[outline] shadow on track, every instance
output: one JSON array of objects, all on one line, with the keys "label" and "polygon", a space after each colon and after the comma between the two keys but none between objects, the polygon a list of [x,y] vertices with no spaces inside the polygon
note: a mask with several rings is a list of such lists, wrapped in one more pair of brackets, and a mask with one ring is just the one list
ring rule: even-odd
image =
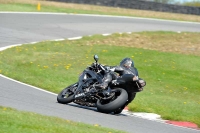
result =
[{"label": "shadow on track", "polygon": [[[98,113],[102,113],[98,111],[95,107],[91,107],[83,106],[77,104],[71,103],[67,104],[64,105],[75,107],[80,108],[87,110],[90,110]],[[118,116],[128,116],[125,114],[121,114],[123,113],[117,114],[109,113],[107,114]]]}]

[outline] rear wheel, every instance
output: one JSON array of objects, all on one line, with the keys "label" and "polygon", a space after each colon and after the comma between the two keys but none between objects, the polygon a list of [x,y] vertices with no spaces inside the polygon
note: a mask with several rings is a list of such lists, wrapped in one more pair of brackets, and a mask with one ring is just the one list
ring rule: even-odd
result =
[{"label": "rear wheel", "polygon": [[97,109],[99,112],[106,113],[110,113],[115,111],[124,106],[128,99],[128,95],[126,91],[125,90],[120,88],[115,88],[117,89],[113,89],[111,93],[111,94],[114,93],[114,95],[111,99],[107,100],[102,100],[102,99],[97,101]]},{"label": "rear wheel", "polygon": [[58,103],[66,104],[72,102],[74,97],[74,90],[77,88],[78,84],[76,83],[74,84],[73,84],[69,86],[64,89],[58,94],[57,99]]}]

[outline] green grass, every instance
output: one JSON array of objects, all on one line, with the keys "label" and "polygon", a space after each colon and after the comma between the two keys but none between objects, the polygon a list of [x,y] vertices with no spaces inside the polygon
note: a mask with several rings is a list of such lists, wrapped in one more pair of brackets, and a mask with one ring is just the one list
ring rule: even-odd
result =
[{"label": "green grass", "polygon": [[[173,35],[178,37],[177,33],[169,32],[143,32],[141,33],[134,33],[130,35],[124,34],[123,35],[115,34],[111,36],[105,37],[98,35],[91,37],[85,37],[81,40],[71,41],[66,40],[59,42],[43,42],[32,45],[24,45],[8,49],[4,51],[0,52],[0,71],[2,74],[32,85],[57,93],[67,86],[77,81],[79,75],[85,67],[93,62],[93,55],[98,54],[100,59],[99,62],[105,64],[112,65],[116,65],[125,57],[130,57],[134,59],[135,64],[139,71],[140,77],[144,78],[147,82],[147,86],[145,87],[143,92],[137,94],[136,99],[129,105],[130,111],[138,111],[151,112],[159,114],[165,119],[195,122],[200,126],[200,96],[200,82],[199,56],[157,51],[133,47],[121,46],[115,46],[119,39],[126,38],[127,42],[130,42],[130,38],[134,38],[135,34],[140,35],[141,39],[154,34],[168,40],[168,38],[162,36],[169,36]],[[200,33],[188,33],[187,35],[192,41],[194,34],[198,35]],[[198,42],[194,42],[190,45],[196,45]],[[186,33],[182,33],[183,35],[179,34],[181,37]],[[10,55],[14,55],[11,59]],[[125,40],[122,41],[126,44]],[[156,42],[154,39],[152,42]]]},{"label": "green grass", "polygon": [[17,3],[13,4],[0,4],[0,10],[3,11],[14,11],[29,12],[52,12],[67,13],[72,13],[87,14],[107,14],[105,13],[104,13],[96,11],[90,12],[92,11],[83,10],[79,9],[75,9],[67,8],[69,9],[63,8],[59,8],[52,6],[42,6],[40,11],[37,10],[37,6],[32,4],[26,4]]},{"label": "green grass", "polygon": [[102,127],[101,126],[96,124],[92,125],[74,122],[69,120],[66,120],[54,117],[50,117],[41,115],[35,113],[18,111],[10,108],[2,107],[0,105],[0,126],[1,124],[0,132],[3,133],[52,133],[79,133],[124,133],[124,132],[111,129]]}]

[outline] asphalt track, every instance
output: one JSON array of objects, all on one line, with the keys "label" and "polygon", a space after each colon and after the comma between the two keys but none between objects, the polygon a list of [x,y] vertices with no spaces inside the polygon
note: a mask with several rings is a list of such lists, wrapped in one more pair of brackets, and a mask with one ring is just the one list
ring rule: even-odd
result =
[{"label": "asphalt track", "polygon": [[[43,13],[45,14],[31,13],[4,13],[0,13],[0,47],[3,47],[16,44],[27,43],[38,41],[58,39],[69,38],[96,34],[100,34],[122,32],[154,31],[162,30],[180,32],[185,31],[196,32],[200,32],[200,23],[181,22],[139,18],[120,17],[87,15],[59,14]],[[133,133],[200,133],[200,130],[191,129],[167,124],[161,121],[156,121],[148,120],[124,114],[118,115],[105,114],[97,112],[95,109],[89,108],[82,108],[74,104],[64,105],[56,103],[56,94],[44,91],[38,88],[17,82],[0,75],[0,105],[15,108],[19,110],[34,112],[50,116],[54,116],[70,120],[92,124],[98,124],[104,127],[108,127]]]}]

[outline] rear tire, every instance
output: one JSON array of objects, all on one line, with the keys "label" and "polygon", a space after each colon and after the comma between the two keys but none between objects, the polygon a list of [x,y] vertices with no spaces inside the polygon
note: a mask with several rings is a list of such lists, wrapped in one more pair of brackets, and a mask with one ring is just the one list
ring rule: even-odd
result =
[{"label": "rear tire", "polygon": [[77,87],[76,83],[77,84],[76,82],[75,84],[73,84],[69,86],[64,89],[58,94],[57,99],[58,103],[66,104],[72,102],[74,98],[74,94],[71,90],[75,87]]},{"label": "rear tire", "polygon": [[97,110],[100,112],[105,113],[109,113],[114,112],[120,108],[124,106],[128,99],[128,95],[126,91],[125,90],[120,88],[115,88],[117,89],[110,90],[112,91],[111,94],[113,91],[117,91],[115,93],[114,99],[115,98],[113,101],[106,103],[103,102],[105,101],[99,100],[97,102]]}]

